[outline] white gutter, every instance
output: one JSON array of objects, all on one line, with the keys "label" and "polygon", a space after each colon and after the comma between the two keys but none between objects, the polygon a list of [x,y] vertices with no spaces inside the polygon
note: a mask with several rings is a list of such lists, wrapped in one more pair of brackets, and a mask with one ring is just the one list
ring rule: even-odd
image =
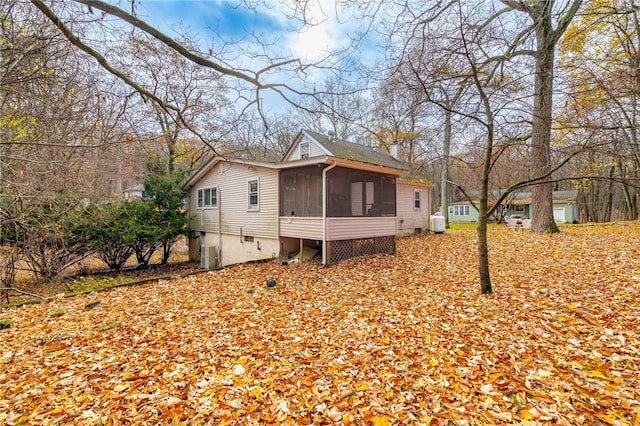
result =
[{"label": "white gutter", "polygon": [[334,163],[323,169],[322,175],[323,179],[323,222],[322,227],[323,231],[322,250],[322,264],[325,265],[327,264],[326,254],[327,256],[326,237],[326,232],[327,210],[327,172],[336,167],[338,162],[334,161],[332,162]]}]

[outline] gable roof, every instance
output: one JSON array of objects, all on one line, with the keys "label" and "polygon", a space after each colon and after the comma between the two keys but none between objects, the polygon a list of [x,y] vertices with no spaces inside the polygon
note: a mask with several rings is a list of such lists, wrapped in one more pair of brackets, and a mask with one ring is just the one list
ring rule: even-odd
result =
[{"label": "gable roof", "polygon": [[248,165],[256,167],[261,167],[271,169],[278,169],[277,164],[273,162],[247,160],[235,158],[227,158],[220,156],[215,156],[205,163],[195,172],[190,176],[183,186],[187,189],[191,187],[211,170],[220,162],[232,163]]},{"label": "gable roof", "polygon": [[407,171],[408,167],[403,163],[384,152],[377,151],[368,146],[364,145],[337,139],[330,140],[328,136],[320,133],[307,130],[302,130],[296,139],[298,142],[302,134],[312,139],[322,147],[331,156],[341,159],[366,163],[386,167]]},{"label": "gable roof", "polygon": [[400,176],[399,176],[396,182],[400,184],[404,184],[413,186],[417,186],[427,188],[431,188],[435,185],[426,178],[422,176],[407,174],[406,173]]},{"label": "gable roof", "polygon": [[[220,156],[216,156],[210,159],[188,178],[184,185],[185,188],[190,188],[220,162],[236,163],[271,169],[284,169],[316,164],[335,164],[345,167],[364,170],[371,170],[400,176],[407,173],[409,169],[405,164],[385,152],[379,152],[368,146],[337,139],[332,140],[320,133],[306,130],[302,130],[296,137],[280,162],[260,161]],[[315,142],[326,155],[322,155],[309,158],[291,161],[284,161],[305,136]],[[431,184],[422,182],[427,186]]]}]

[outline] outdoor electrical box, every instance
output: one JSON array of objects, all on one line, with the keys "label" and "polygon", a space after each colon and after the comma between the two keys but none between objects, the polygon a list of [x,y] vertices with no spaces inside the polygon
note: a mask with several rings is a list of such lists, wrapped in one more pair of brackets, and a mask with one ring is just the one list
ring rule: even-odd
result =
[{"label": "outdoor electrical box", "polygon": [[204,269],[215,269],[218,265],[217,248],[214,246],[200,246],[200,267]]}]

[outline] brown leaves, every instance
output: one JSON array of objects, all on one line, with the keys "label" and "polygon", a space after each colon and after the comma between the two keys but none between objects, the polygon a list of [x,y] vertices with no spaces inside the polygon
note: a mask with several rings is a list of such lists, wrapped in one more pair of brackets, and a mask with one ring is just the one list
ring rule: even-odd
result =
[{"label": "brown leaves", "polygon": [[[286,266],[270,263],[238,266],[176,280],[76,297],[1,312],[14,326],[0,332],[0,423],[135,424],[199,423],[210,424],[490,424],[530,422],[565,424],[636,424],[640,421],[639,368],[640,225],[619,227],[567,227],[558,235],[539,235],[496,227],[490,229],[491,258],[495,295],[480,296],[476,276],[474,230],[452,231],[436,236],[415,236],[399,240],[397,255],[353,259],[328,268],[312,263]],[[263,283],[272,276],[280,286],[269,290]],[[84,308],[99,299],[92,309]]]}]

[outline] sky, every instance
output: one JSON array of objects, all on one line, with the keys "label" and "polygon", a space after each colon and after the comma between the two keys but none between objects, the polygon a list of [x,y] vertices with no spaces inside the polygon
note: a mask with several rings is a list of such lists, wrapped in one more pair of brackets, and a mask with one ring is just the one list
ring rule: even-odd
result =
[{"label": "sky", "polygon": [[[270,57],[292,57],[299,58],[306,63],[312,63],[327,57],[328,53],[347,48],[351,41],[350,36],[357,31],[360,23],[349,11],[336,10],[334,0],[312,0],[308,2],[306,18],[315,24],[303,26],[298,13],[298,20],[291,16],[293,12],[284,6],[277,0],[247,0],[246,3],[252,3],[256,6],[250,10],[241,0],[137,0],[136,5],[136,13],[143,19],[171,35],[175,36],[182,26],[188,28],[190,33],[197,35],[204,52],[210,47],[213,39],[220,46],[221,39],[230,42],[238,42],[246,49],[257,49],[256,38],[268,46]],[[249,55],[234,56],[238,66],[254,70],[263,67],[266,63],[257,61]],[[318,84],[328,77],[328,73],[310,72],[305,76],[309,85]],[[280,78],[289,82],[290,77],[274,74],[268,77],[275,82]]]},{"label": "sky", "polygon": [[336,17],[335,0],[313,0],[308,3],[307,18],[316,25],[304,27],[300,32],[301,21],[291,18],[292,11],[278,2],[267,0],[268,6],[254,0],[247,3],[260,3],[253,9],[248,9],[242,1],[208,0],[139,0],[137,12],[151,23],[166,28],[173,28],[181,22],[195,32],[200,34],[203,41],[211,38],[213,30],[228,40],[247,39],[249,34],[256,34],[268,41],[277,42],[276,52],[301,58],[307,61],[317,60],[329,52],[349,45],[349,35],[357,28],[358,22],[354,21],[347,13],[341,13]]}]

